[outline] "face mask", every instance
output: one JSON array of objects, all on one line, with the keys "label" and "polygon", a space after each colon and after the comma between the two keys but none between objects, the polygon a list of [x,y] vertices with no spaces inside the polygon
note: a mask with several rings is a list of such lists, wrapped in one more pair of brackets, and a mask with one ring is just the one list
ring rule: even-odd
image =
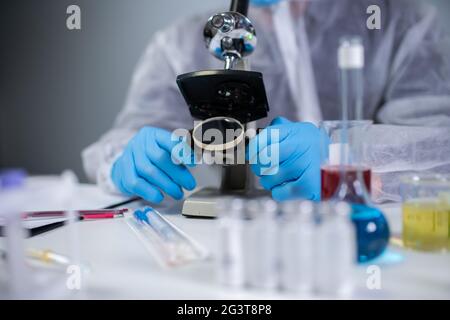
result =
[{"label": "face mask", "polygon": [[262,7],[268,7],[268,6],[276,4],[280,2],[282,0],[251,0],[251,4],[255,6]]}]

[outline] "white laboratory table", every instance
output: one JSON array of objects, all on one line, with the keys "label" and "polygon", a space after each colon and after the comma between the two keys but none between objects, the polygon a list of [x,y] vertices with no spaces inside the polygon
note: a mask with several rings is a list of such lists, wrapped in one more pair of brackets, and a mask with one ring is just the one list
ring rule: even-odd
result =
[{"label": "white laboratory table", "polygon": [[[78,223],[81,258],[89,263],[92,269],[90,274],[83,278],[82,285],[83,292],[82,297],[88,299],[255,299],[325,298],[320,296],[299,297],[294,295],[267,292],[237,291],[224,288],[217,283],[214,271],[214,259],[197,264],[177,269],[162,269],[144,247],[122,218],[114,220],[83,222]],[[381,290],[369,290],[366,285],[367,277],[367,265],[358,266],[354,276],[355,288],[351,298],[364,299],[450,299],[450,254],[431,254],[414,252],[391,246],[389,251],[394,258],[373,262],[379,266],[381,271]],[[159,210],[172,222],[214,253],[217,233],[215,220],[191,219],[181,216],[179,206]],[[98,208],[123,199],[105,195],[93,185],[79,185],[75,196],[83,208]],[[65,227],[31,239],[33,245],[58,251],[66,232]],[[398,206],[393,205],[384,207],[393,232],[399,233],[401,226],[401,214]]]}]

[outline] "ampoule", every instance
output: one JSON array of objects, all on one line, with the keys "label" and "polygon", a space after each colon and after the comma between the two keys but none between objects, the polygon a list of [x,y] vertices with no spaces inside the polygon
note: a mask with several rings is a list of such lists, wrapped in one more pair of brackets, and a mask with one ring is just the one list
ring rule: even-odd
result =
[{"label": "ampoule", "polygon": [[318,207],[318,213],[319,217],[315,239],[315,282],[317,293],[324,295],[330,295],[334,297],[345,297],[351,294],[352,284],[351,278],[353,269],[356,262],[356,247],[355,230],[350,218],[351,206],[344,202],[322,202]]},{"label": "ampoule", "polygon": [[315,226],[314,217],[314,203],[307,201],[302,202],[296,201],[291,201],[283,204],[281,210],[280,233],[280,285],[283,290],[305,294],[311,294],[313,287],[313,274],[314,266],[313,255]]},{"label": "ampoule", "polygon": [[247,214],[247,218],[245,222],[245,241],[246,275],[247,283],[249,287],[269,290],[277,288],[277,250],[278,246],[277,235],[277,205],[275,201],[268,199],[249,200],[245,202],[245,207]]},{"label": "ampoule", "polygon": [[233,199],[225,198],[218,205],[218,225],[219,231],[217,268],[218,274],[218,280],[221,284],[232,287],[243,287],[245,283],[244,248],[244,200],[240,199]]}]

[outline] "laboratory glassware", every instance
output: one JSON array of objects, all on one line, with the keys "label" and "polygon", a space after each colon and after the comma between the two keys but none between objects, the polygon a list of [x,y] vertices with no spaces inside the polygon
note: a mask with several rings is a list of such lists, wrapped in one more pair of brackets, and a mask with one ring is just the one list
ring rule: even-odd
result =
[{"label": "laboratory glassware", "polygon": [[270,293],[278,289],[287,294],[308,297],[315,295],[340,297],[351,292],[352,286],[351,280],[353,268],[356,264],[356,248],[355,231],[350,217],[351,206],[341,201],[331,201],[316,203],[308,201],[291,201],[279,204],[268,198],[251,199],[239,198],[228,198],[220,202],[218,219],[219,235],[217,265],[218,278],[221,284],[238,289],[256,289],[260,292]]},{"label": "laboratory glassware", "polygon": [[128,224],[149,251],[156,259],[160,265],[167,267],[176,267],[203,260],[208,257],[208,251],[194,240],[160,214],[156,209],[149,207],[145,207],[134,211],[133,216],[126,219]]},{"label": "laboratory glassware", "polygon": [[[4,231],[3,240],[4,247],[1,253],[3,262],[0,266],[6,272],[0,272],[6,278],[0,277],[0,297],[12,299],[44,299],[67,298],[81,298],[86,284],[85,271],[80,263],[80,258],[78,244],[78,232],[76,226],[76,213],[71,211],[65,212],[64,217],[65,231],[60,241],[54,244],[55,249],[62,254],[56,254],[42,249],[25,239],[29,230],[25,225],[23,217],[25,206],[41,201],[50,195],[57,197],[61,204],[67,203],[69,193],[48,193],[49,189],[43,188],[36,188],[28,184],[24,177],[12,183],[9,176],[7,184],[3,176],[2,187],[0,191],[0,222]],[[69,190],[73,190],[71,179]],[[67,182],[62,179],[61,183]]]},{"label": "laboratory glassware", "polygon": [[328,201],[316,204],[317,224],[317,229],[315,233],[315,266],[314,270],[315,274],[315,288],[317,292],[324,295],[339,296],[344,297],[350,295],[353,287],[352,280],[353,269],[356,262],[356,242],[354,228],[350,219],[351,207],[347,202],[341,202]]},{"label": "laboratory glassware", "polygon": [[314,250],[316,223],[315,220],[315,207],[313,203],[308,201],[289,201],[281,205],[280,219],[279,223],[280,227],[280,286],[282,290],[296,292],[305,295],[312,294],[314,286]]},{"label": "laboratory glassware", "polygon": [[[352,120],[345,123],[342,121],[323,121],[320,125],[320,130],[324,132],[324,137],[328,140],[322,142],[321,188],[321,199],[326,200],[331,199],[337,191],[340,185],[341,175],[346,182],[347,200],[354,200],[357,202],[363,202],[358,195],[362,192],[359,187],[358,172],[361,172],[366,190],[370,195],[371,187],[371,171],[370,167],[364,164],[362,149],[356,149],[357,139],[364,139],[364,135],[373,122],[369,120]],[[345,145],[342,141],[342,131],[347,129],[347,135]],[[344,155],[343,163],[343,168],[341,168],[341,148]]]},{"label": "laboratory glassware", "polygon": [[[339,78],[341,93],[341,127],[339,131],[340,138],[337,155],[332,151],[328,155],[336,158],[340,173],[339,182],[332,199],[346,201],[352,205],[351,217],[356,228],[358,258],[358,262],[365,262],[374,259],[383,253],[389,243],[389,226],[382,212],[373,206],[366,184],[369,182],[364,179],[364,172],[368,172],[363,163],[364,129],[368,127],[364,125],[363,116],[363,89],[364,79],[363,75],[364,61],[364,47],[359,37],[345,37],[341,39],[338,54]],[[350,126],[349,120],[362,121],[359,125]],[[325,175],[322,179],[328,176],[325,169]]]},{"label": "laboratory glassware", "polygon": [[247,283],[249,287],[267,290],[276,289],[278,280],[277,273],[278,262],[277,259],[278,249],[278,243],[277,206],[276,202],[269,198],[257,199],[246,201],[245,210],[247,215],[246,224],[246,231],[244,237],[244,252],[246,268],[245,271]]},{"label": "laboratory glassware", "polygon": [[225,197],[217,203],[218,221],[217,265],[216,266],[218,281],[223,285],[237,288],[245,286],[245,274],[244,235],[245,220],[244,205],[244,200],[239,198],[231,198]]},{"label": "laboratory glassware", "polygon": [[408,248],[421,251],[440,252],[445,252],[450,250],[450,176],[430,174],[412,174],[403,176],[400,188],[403,201],[402,213],[403,217],[403,222],[402,235],[403,245]]}]

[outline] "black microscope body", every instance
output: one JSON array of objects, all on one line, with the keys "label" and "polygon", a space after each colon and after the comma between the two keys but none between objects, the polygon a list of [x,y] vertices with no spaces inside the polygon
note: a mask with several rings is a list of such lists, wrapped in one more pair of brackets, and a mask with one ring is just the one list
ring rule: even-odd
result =
[{"label": "black microscope body", "polygon": [[[177,76],[177,84],[189,108],[192,117],[201,121],[206,121],[210,119],[227,118],[240,124],[245,131],[251,122],[267,117],[269,109],[262,73],[247,70],[245,58],[251,54],[256,48],[257,40],[255,29],[247,16],[249,0],[232,0],[230,11],[216,14],[209,18],[205,26],[203,35],[207,49],[217,58],[224,61],[224,68],[219,70],[207,70],[191,72]],[[234,195],[238,196],[256,194],[248,164],[223,165],[222,172],[222,180],[220,189],[204,189],[186,199],[183,208],[183,214],[189,216],[199,216],[214,217],[216,201],[225,195]]]}]

